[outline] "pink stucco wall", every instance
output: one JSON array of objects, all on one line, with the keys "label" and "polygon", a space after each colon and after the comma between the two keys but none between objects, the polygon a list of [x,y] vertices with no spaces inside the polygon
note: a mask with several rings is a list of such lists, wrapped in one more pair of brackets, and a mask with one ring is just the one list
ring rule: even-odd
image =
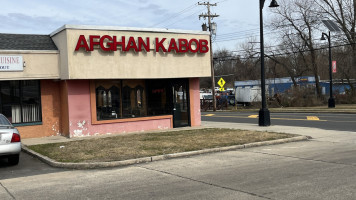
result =
[{"label": "pink stucco wall", "polygon": [[76,137],[98,135],[112,134],[119,133],[134,132],[150,130],[168,129],[171,128],[171,123],[170,119],[161,119],[145,121],[125,122],[121,123],[101,124],[91,124],[90,87],[89,80],[68,80],[67,83],[68,92],[69,128],[69,137]]},{"label": "pink stucco wall", "polygon": [[193,78],[189,79],[190,100],[190,106],[191,122],[191,126],[200,126],[201,124],[201,118],[200,99],[200,89],[199,78]]}]

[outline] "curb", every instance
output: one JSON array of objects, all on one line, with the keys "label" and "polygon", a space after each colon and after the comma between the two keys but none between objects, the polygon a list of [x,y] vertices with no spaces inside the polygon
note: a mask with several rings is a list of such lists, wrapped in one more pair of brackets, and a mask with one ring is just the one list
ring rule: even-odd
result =
[{"label": "curb", "polygon": [[241,145],[237,145],[225,147],[220,147],[216,148],[185,152],[147,157],[140,158],[121,161],[102,162],[82,163],[68,163],[58,162],[54,160],[36,152],[31,150],[24,145],[22,145],[22,151],[23,151],[37,158],[43,162],[53,167],[59,168],[78,169],[93,169],[100,168],[119,167],[137,164],[169,159],[175,158],[179,158],[198,155],[210,153],[228,151],[247,148],[279,144],[292,142],[303,141],[313,139],[309,136],[297,136],[297,137],[268,141],[258,142]]}]

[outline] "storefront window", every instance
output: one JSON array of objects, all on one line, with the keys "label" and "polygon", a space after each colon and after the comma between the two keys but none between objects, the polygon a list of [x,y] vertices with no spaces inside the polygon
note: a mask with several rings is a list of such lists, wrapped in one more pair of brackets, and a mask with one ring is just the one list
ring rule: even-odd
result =
[{"label": "storefront window", "polygon": [[143,117],[147,116],[147,111],[145,91],[145,82],[142,80],[104,80],[95,82],[96,94],[97,116],[97,120],[104,120],[117,119],[130,118]]},{"label": "storefront window", "polygon": [[6,116],[13,124],[26,123],[37,122],[41,122],[41,100],[40,85],[40,81],[36,80],[28,80],[22,81],[16,80],[18,81],[0,81],[0,112]]},{"label": "storefront window", "polygon": [[121,87],[120,81],[97,81],[96,84],[96,95],[97,115],[97,119],[99,120],[112,119],[121,118],[120,99],[120,85]]},{"label": "storefront window", "polygon": [[147,80],[147,90],[148,96],[147,94],[148,111],[148,115],[150,116],[165,115],[170,115],[172,114],[173,106],[172,89],[171,89],[169,80],[162,79],[160,80]]}]

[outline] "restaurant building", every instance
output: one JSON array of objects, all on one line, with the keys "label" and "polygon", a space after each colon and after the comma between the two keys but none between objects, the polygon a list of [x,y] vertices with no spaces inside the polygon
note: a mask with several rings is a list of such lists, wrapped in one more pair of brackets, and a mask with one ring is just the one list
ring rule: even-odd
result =
[{"label": "restaurant building", "polygon": [[14,34],[0,34],[0,110],[19,130],[23,138],[43,137],[57,135],[63,135],[69,137],[75,137],[166,129],[185,126],[200,126],[201,122],[199,91],[199,78],[211,76],[210,57],[210,48],[209,32],[159,29],[127,28],[107,26],[95,26],[65,25],[48,35]]}]

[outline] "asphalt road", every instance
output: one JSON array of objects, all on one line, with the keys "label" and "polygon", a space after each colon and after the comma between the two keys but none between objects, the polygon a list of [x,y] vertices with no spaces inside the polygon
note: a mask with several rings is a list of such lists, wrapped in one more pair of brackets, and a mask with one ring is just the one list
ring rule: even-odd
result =
[{"label": "asphalt road", "polygon": [[20,156],[20,161],[18,165],[14,166],[12,166],[7,163],[7,159],[3,158],[0,158],[0,181],[3,179],[14,178],[32,176],[55,173],[68,170],[56,168],[50,167],[50,166],[27,154],[21,151]]},{"label": "asphalt road", "polygon": [[233,199],[254,200],[271,199],[275,200],[304,199],[313,200],[356,199],[356,132],[340,133],[333,131],[327,131],[326,135],[314,132],[314,139],[310,141],[291,143],[209,154],[183,158],[160,161],[120,168],[89,170],[64,170],[48,167],[37,160],[26,155],[21,155],[20,166],[4,166],[0,168],[0,196],[2,200],[11,200],[72,199],[202,199]]},{"label": "asphalt road", "polygon": [[[356,131],[356,114],[325,113],[271,113],[271,125],[297,126],[304,127],[310,127],[319,128],[327,130],[350,131]],[[230,122],[237,123],[245,123],[258,124],[258,112],[202,112],[202,121]]]},{"label": "asphalt road", "polygon": [[[314,138],[308,141],[266,146],[223,152],[159,161],[119,168],[87,170],[67,170],[53,168],[26,154],[21,154],[19,166],[8,166],[5,160],[0,159],[0,200],[7,200],[78,199],[202,199],[236,199],[251,200],[270,199],[275,200],[304,199],[313,200],[356,199],[356,132],[325,130],[310,128],[273,126],[268,128],[284,131],[289,133],[310,135]],[[209,122],[216,127],[232,126],[238,128],[242,124]]]}]

